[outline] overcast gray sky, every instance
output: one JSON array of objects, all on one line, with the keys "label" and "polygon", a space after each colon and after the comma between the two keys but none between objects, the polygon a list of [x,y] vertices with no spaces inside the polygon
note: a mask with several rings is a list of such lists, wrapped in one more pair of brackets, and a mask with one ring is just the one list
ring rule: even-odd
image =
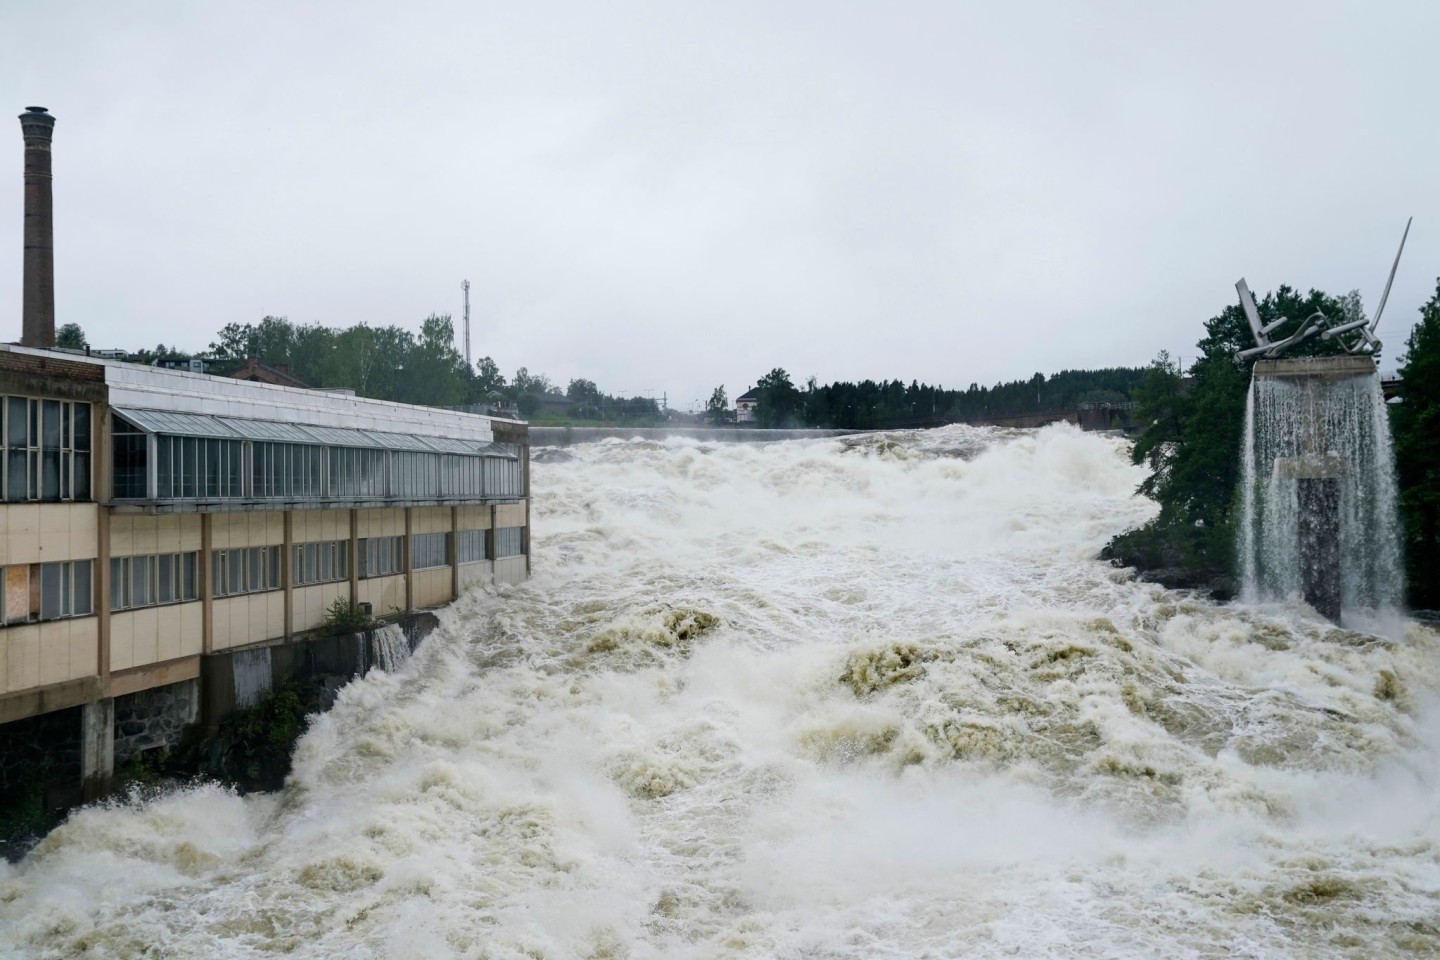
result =
[{"label": "overcast gray sky", "polygon": [[[282,314],[297,322],[418,325],[432,311],[461,315],[460,280],[471,279],[475,356],[492,355],[507,375],[522,364],[562,384],[584,375],[610,391],[665,393],[682,410],[723,383],[732,398],[776,365],[800,381],[900,377],[959,387],[1078,367],[1145,364],[1162,348],[1191,357],[1204,320],[1232,301],[1239,275],[1261,292],[1283,282],[1340,293],[1358,287],[1373,310],[1407,215],[1417,218],[1381,331],[1389,366],[1440,272],[1439,3],[935,3],[253,2],[2,2],[0,8],[0,82],[14,114],[35,103],[55,113],[57,320],[80,322],[94,346],[205,348],[222,325]],[[0,258],[0,339],[19,338],[22,141],[12,119],[0,213],[13,253]]]}]

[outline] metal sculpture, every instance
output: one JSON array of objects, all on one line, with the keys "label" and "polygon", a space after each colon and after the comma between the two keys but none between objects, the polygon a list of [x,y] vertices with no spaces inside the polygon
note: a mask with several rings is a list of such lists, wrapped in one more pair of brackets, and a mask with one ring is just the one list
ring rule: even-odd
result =
[{"label": "metal sculpture", "polygon": [[1270,334],[1290,321],[1288,317],[1282,317],[1268,324],[1262,323],[1253,297],[1244,278],[1236,283],[1242,306],[1255,338],[1256,346],[1236,353],[1238,360],[1259,356],[1269,359],[1277,358],[1288,349],[1318,334],[1324,340],[1340,339],[1341,346],[1350,354],[1378,356],[1383,345],[1375,334],[1391,288],[1413,218],[1408,220],[1385,288],[1373,318],[1367,321],[1363,318],[1336,322],[1319,310],[1305,319],[1289,337],[1272,342]]}]

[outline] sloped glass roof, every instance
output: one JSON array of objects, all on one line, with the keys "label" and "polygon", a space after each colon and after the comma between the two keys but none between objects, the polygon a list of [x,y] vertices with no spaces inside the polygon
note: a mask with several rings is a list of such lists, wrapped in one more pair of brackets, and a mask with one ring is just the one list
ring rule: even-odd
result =
[{"label": "sloped glass roof", "polygon": [[308,428],[293,424],[271,421],[234,418],[216,418],[238,435],[247,439],[265,441],[275,441],[312,444],[316,442]]},{"label": "sloped glass roof", "polygon": [[115,413],[144,431],[151,433],[234,440],[242,439],[405,451],[433,452],[517,459],[518,455],[509,445],[473,439],[413,435],[335,427],[296,424],[276,421],[147,410],[115,407]]},{"label": "sloped glass roof", "polygon": [[219,418],[206,415],[178,413],[159,411],[124,409],[117,408],[113,411],[146,432],[186,436],[228,439],[239,439],[239,435]]}]

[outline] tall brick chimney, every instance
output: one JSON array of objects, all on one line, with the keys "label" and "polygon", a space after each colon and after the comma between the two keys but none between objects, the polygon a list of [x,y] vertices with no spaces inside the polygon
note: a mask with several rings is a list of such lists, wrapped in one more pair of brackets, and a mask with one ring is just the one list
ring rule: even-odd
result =
[{"label": "tall brick chimney", "polygon": [[52,348],[55,342],[51,143],[55,119],[42,107],[27,107],[20,119],[25,148],[24,159],[24,234],[22,336],[20,342],[22,346]]}]

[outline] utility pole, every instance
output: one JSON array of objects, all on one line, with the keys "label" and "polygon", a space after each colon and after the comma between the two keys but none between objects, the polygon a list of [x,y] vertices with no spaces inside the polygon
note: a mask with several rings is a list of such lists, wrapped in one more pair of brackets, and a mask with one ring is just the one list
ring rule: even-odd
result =
[{"label": "utility pole", "polygon": [[463,323],[464,327],[464,351],[467,367],[473,374],[473,366],[471,352],[470,317],[470,308],[469,297],[470,283],[467,279],[462,281],[462,288],[464,295]]}]

